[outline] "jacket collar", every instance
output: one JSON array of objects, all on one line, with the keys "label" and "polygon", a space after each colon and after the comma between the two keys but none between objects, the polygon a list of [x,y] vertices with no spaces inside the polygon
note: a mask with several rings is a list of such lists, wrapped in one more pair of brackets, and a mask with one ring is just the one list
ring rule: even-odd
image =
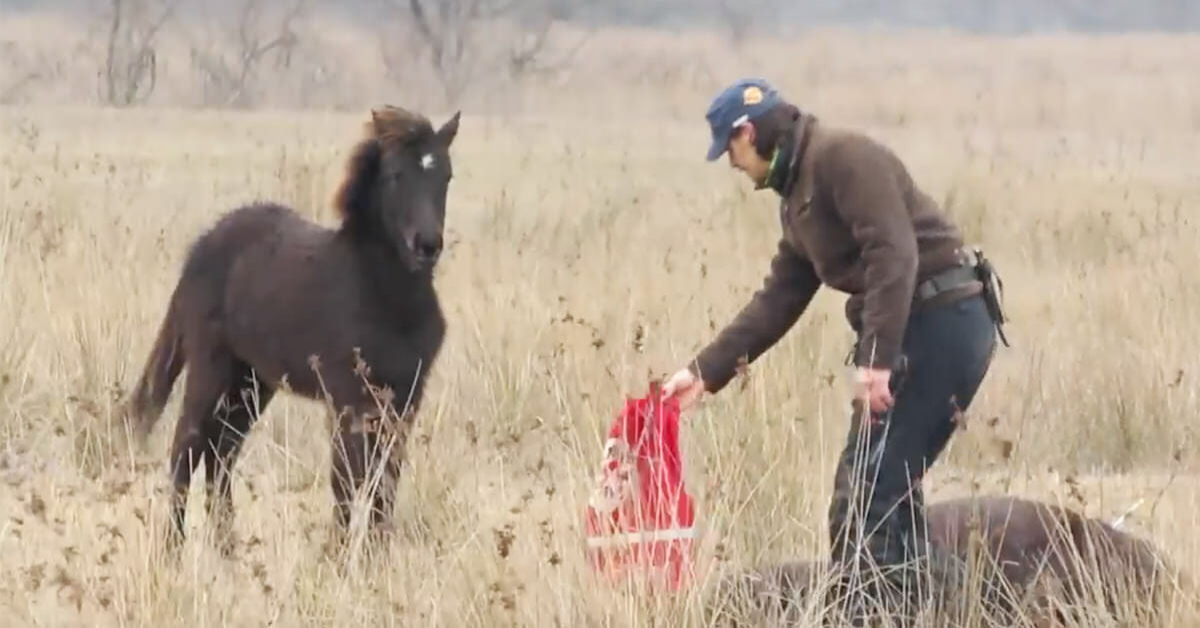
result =
[{"label": "jacket collar", "polygon": [[808,153],[813,137],[817,130],[818,120],[813,114],[801,114],[793,128],[792,138],[781,147],[776,163],[768,180],[768,186],[779,194],[783,205],[782,209],[786,209],[796,192],[800,192],[801,205],[806,204],[812,190],[811,163]]}]

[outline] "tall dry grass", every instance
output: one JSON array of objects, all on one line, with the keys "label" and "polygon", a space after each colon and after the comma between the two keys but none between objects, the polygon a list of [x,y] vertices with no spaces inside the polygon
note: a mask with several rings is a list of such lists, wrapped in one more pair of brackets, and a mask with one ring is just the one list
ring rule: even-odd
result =
[{"label": "tall dry grass", "polygon": [[[625,394],[641,395],[648,380],[680,366],[730,318],[759,284],[777,235],[774,197],[757,193],[721,164],[704,164],[703,108],[720,83],[738,74],[765,74],[829,123],[862,127],[897,149],[922,184],[998,263],[1007,287],[1013,347],[1002,350],[962,431],[928,481],[929,499],[975,492],[1007,492],[1067,503],[1105,519],[1144,499],[1127,524],[1162,545],[1186,570],[1200,568],[1200,491],[1195,490],[1198,349],[1192,326],[1200,292],[1190,273],[1200,264],[1193,208],[1200,199],[1193,138],[1200,127],[1196,75],[1187,66],[1200,41],[1151,37],[984,40],[933,34],[873,37],[841,33],[755,44],[730,59],[703,38],[625,32],[601,35],[564,89],[532,89],[519,114],[466,113],[455,149],[447,253],[437,279],[452,327],[402,477],[397,512],[401,533],[383,568],[344,579],[319,551],[331,517],[327,438],[319,405],[287,397],[273,402],[240,458],[234,487],[240,558],[224,562],[204,540],[203,488],[195,486],[189,544],[177,569],[168,569],[154,542],[165,515],[165,456],[179,401],[177,394],[145,452],[124,451],[108,420],[143,364],[188,241],[223,211],[257,197],[284,201],[329,225],[329,200],[369,100],[353,113],[259,111],[238,114],[157,109],[118,112],[87,107],[19,107],[0,110],[0,484],[0,610],[10,626],[324,625],[704,625],[699,595],[651,603],[596,584],[583,561],[581,511],[599,460],[602,433]],[[687,417],[684,441],[689,486],[698,500],[704,533],[701,553],[727,568],[751,567],[825,552],[824,514],[835,459],[847,424],[848,384],[842,361],[850,341],[837,294],[822,291],[800,323],[736,385]],[[1185,600],[1170,625],[1193,626],[1200,616]]]}]

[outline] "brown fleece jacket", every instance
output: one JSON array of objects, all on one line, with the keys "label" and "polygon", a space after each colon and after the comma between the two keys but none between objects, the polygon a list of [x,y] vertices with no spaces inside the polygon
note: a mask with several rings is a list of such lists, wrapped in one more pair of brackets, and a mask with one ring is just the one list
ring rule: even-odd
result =
[{"label": "brown fleece jacket", "polygon": [[[706,391],[717,392],[732,379],[739,361],[753,362],[795,324],[823,283],[850,296],[846,304],[847,321],[860,336],[853,362],[859,366],[891,367],[899,354],[917,282],[958,263],[962,237],[930,197],[917,188],[902,162],[887,147],[857,132],[821,127],[813,116],[805,115],[797,123],[795,181],[781,205],[782,236],[763,284],[744,308],[693,361],[690,368],[705,382]],[[980,285],[974,284],[955,291],[959,295],[977,293]]]}]

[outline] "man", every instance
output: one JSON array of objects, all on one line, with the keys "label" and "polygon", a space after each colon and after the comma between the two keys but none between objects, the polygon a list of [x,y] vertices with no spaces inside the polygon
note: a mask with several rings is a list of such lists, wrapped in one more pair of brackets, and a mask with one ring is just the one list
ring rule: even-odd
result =
[{"label": "man", "polygon": [[[955,429],[955,415],[968,407],[989,367],[1002,314],[988,263],[979,264],[964,247],[960,234],[932,200],[915,185],[902,162],[886,147],[857,132],[828,128],[784,99],[764,80],[738,80],[716,96],[706,115],[712,134],[709,162],[728,152],[731,165],[748,176],[757,189],[771,189],[780,195],[782,236],[762,286],[726,328],[686,366],[664,383],[664,395],[676,395],[686,410],[705,392],[718,393],[732,378],[740,362],[751,363],[773,345],[799,319],[821,284],[849,294],[845,316],[858,337],[851,356],[857,375],[851,428],[836,470],[828,521],[833,560],[850,574],[866,558],[882,571],[924,556],[921,478],[943,449]],[[896,587],[913,585],[900,579],[902,571],[887,580]]]}]

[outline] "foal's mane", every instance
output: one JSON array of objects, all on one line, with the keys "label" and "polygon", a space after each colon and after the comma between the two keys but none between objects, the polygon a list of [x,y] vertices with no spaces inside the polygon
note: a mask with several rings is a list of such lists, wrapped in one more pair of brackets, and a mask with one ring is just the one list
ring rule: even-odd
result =
[{"label": "foal's mane", "polygon": [[345,166],[345,174],[334,198],[334,209],[344,222],[353,218],[364,208],[367,193],[378,174],[380,158],[385,149],[402,145],[434,134],[430,120],[420,114],[386,104],[382,109],[371,109],[371,120],[363,124],[364,136],[353,148]]}]

